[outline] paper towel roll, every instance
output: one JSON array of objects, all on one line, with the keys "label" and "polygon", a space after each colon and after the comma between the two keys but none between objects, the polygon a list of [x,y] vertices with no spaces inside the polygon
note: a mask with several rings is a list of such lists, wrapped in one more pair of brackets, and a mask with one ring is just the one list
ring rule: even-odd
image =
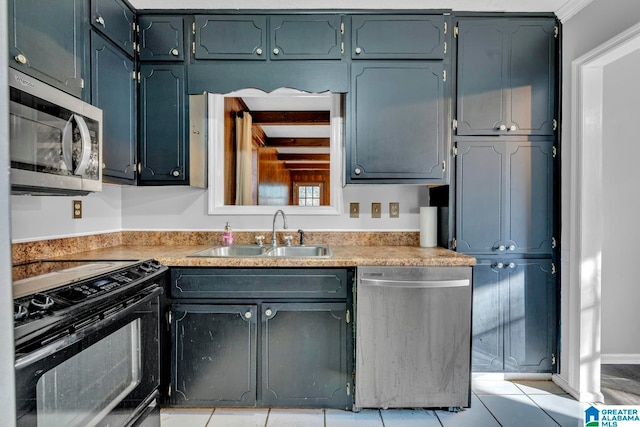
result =
[{"label": "paper towel roll", "polygon": [[437,247],[437,207],[420,207],[420,247]]}]

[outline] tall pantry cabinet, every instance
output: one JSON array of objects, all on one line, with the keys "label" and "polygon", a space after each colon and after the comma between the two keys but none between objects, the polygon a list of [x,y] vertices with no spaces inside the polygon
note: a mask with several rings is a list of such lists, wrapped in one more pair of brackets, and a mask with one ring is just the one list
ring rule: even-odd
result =
[{"label": "tall pantry cabinet", "polygon": [[479,262],[474,268],[472,367],[473,371],[540,372],[556,372],[558,301],[556,255],[558,249],[556,216],[557,206],[557,140],[558,24],[553,17],[470,17],[457,17],[454,31],[457,53],[457,93],[454,119],[455,193],[455,234],[451,244],[459,251],[475,256]]}]

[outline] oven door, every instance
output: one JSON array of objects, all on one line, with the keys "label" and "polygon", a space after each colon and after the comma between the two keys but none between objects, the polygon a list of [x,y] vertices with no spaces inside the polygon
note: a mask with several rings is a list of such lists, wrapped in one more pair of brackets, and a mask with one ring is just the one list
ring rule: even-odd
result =
[{"label": "oven door", "polygon": [[57,427],[62,426],[118,426],[129,425],[139,421],[140,416],[152,402],[159,385],[159,295],[163,292],[160,287],[153,285],[133,296],[87,318],[79,320],[74,327],[74,332],[42,344],[41,348],[29,354],[16,356],[17,426]]}]

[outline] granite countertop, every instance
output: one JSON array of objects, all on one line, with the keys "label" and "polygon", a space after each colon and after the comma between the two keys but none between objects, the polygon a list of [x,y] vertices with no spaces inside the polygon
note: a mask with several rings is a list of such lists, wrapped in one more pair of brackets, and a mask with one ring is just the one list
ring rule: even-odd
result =
[{"label": "granite countertop", "polygon": [[212,245],[122,245],[105,248],[85,251],[54,258],[60,260],[133,260],[153,258],[167,266],[232,267],[340,267],[367,266],[471,266],[475,265],[476,259],[470,256],[438,247],[434,248],[425,248],[414,246],[364,246],[330,245],[333,255],[329,258],[282,258],[260,257],[231,257],[227,258],[197,257],[190,258],[189,255],[208,248]]}]

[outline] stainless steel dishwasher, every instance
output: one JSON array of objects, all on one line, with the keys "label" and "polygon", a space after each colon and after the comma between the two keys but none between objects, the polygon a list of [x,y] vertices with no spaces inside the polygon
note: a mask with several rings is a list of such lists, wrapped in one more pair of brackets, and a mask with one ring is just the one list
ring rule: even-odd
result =
[{"label": "stainless steel dishwasher", "polygon": [[471,304],[472,298],[471,267],[357,267],[356,317],[356,346],[355,409],[372,408],[443,407],[453,409],[470,406],[470,386]]}]

